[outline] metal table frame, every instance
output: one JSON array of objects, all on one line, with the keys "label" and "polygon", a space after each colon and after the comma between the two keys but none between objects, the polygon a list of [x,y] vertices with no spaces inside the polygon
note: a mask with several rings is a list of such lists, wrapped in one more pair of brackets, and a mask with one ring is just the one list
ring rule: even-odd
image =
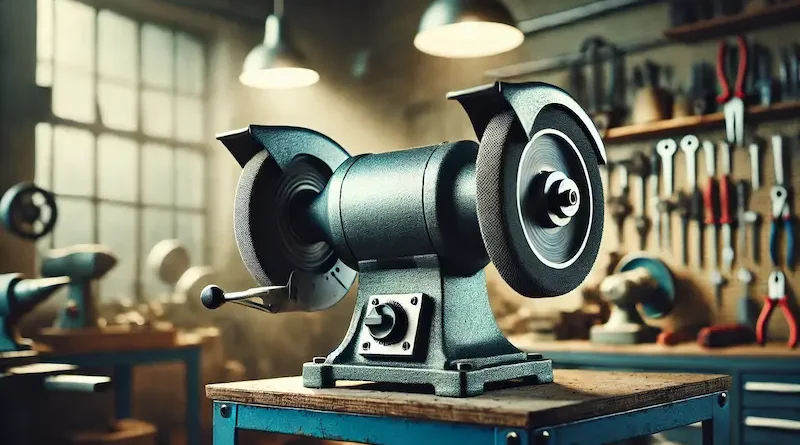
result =
[{"label": "metal table frame", "polygon": [[120,419],[132,417],[133,401],[132,367],[139,365],[174,362],[182,362],[185,366],[185,380],[186,402],[185,422],[187,445],[200,445],[201,437],[201,419],[200,404],[202,343],[189,345],[182,345],[170,348],[98,352],[61,355],[49,354],[40,355],[41,361],[51,363],[64,363],[71,364],[81,367],[113,367],[114,373],[112,381],[115,393],[115,416]]},{"label": "metal table frame", "polygon": [[513,445],[602,444],[656,433],[702,421],[704,445],[728,445],[730,441],[730,404],[726,391],[579,421],[531,429],[512,428],[411,419],[385,416],[372,416],[312,410],[287,408],[214,401],[213,436],[214,445],[233,445],[237,443],[237,430],[246,430],[307,436],[324,439],[348,441],[378,445],[414,445],[452,443],[461,443],[495,445]]}]

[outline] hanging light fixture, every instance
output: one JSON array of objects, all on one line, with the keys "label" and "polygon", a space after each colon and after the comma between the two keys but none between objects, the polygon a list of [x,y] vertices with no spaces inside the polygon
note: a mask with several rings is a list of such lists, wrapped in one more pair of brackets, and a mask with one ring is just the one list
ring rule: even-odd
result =
[{"label": "hanging light fixture", "polygon": [[319,81],[319,74],[314,70],[304,66],[304,57],[288,44],[281,22],[283,13],[283,0],[275,0],[274,5],[274,13],[266,18],[264,40],[250,51],[244,62],[242,72],[239,78],[241,83],[249,87],[265,89],[285,89],[309,86]]},{"label": "hanging light fixture", "polygon": [[421,51],[431,55],[450,58],[469,58],[493,55],[509,51],[521,45],[525,36],[515,25],[510,11],[498,0],[435,0],[427,9],[423,15],[414,42],[415,47]]}]

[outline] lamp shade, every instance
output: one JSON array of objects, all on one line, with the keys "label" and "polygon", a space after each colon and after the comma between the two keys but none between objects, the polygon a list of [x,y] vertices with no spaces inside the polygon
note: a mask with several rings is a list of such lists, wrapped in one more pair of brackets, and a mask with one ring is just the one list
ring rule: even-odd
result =
[{"label": "lamp shade", "polygon": [[420,51],[436,56],[451,58],[466,58],[481,57],[503,53],[518,47],[524,40],[524,34],[516,27],[510,11],[497,0],[435,0],[427,9],[422,17],[417,35],[414,40],[414,44]]},{"label": "lamp shade", "polygon": [[304,66],[304,57],[289,46],[283,36],[280,19],[275,15],[269,15],[266,21],[264,41],[250,51],[244,62],[242,72],[239,78],[240,82],[249,87],[265,89],[285,89],[309,86],[319,81],[319,74],[314,70]]}]

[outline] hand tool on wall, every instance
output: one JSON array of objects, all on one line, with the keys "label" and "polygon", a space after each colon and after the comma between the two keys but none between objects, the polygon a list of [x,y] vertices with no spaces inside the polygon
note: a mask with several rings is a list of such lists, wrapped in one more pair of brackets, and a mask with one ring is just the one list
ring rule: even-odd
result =
[{"label": "hand tool on wall", "polygon": [[624,162],[616,165],[615,168],[619,173],[619,185],[620,191],[618,195],[610,196],[607,203],[609,208],[609,211],[616,227],[617,243],[616,250],[621,252],[623,248],[624,232],[624,223],[626,218],[632,213],[632,209],[629,200],[628,173],[628,167]]},{"label": "hand tool on wall", "polygon": [[107,247],[100,245],[76,245],[68,248],[52,250],[41,260],[41,274],[45,277],[58,277],[65,276],[70,278],[67,304],[58,312],[54,327],[63,329],[92,327],[96,327],[98,322],[97,304],[92,289],[94,281],[102,277],[117,264],[117,258]]},{"label": "hand tool on wall", "polygon": [[651,211],[652,215],[654,236],[656,240],[657,246],[660,250],[663,246],[662,234],[661,225],[662,225],[660,207],[659,182],[660,157],[654,150],[650,158],[649,194],[651,199]]},{"label": "hand tool on wall", "polygon": [[720,144],[722,157],[722,164],[719,188],[720,210],[720,223],[722,227],[722,238],[723,242],[722,251],[723,270],[730,273],[734,260],[735,254],[732,239],[732,232],[733,220],[731,216],[732,212],[732,194],[736,192],[732,188],[730,177],[732,170],[732,156],[730,144],[723,142]]},{"label": "hand tool on wall", "polygon": [[602,281],[599,287],[602,298],[611,304],[611,312],[606,324],[592,326],[590,333],[590,340],[595,343],[618,344],[630,344],[654,342],[661,329],[645,324],[643,317],[654,319],[662,318],[670,313],[675,303],[676,291],[673,275],[668,266],[656,257],[639,252],[623,256],[614,272]]},{"label": "hand tool on wall", "polygon": [[761,155],[761,147],[759,141],[752,141],[748,147],[750,158],[751,174],[751,178],[752,190],[758,190],[761,185],[760,175],[761,171],[760,159]]},{"label": "hand tool on wall", "polygon": [[707,173],[707,183],[703,192],[705,216],[704,223],[708,230],[711,239],[709,252],[710,256],[710,268],[715,271],[718,266],[717,254],[718,250],[716,225],[718,221],[715,212],[715,202],[718,195],[717,185],[715,177],[716,172],[715,163],[715,147],[712,141],[704,141],[703,146],[706,162],[705,162]]},{"label": "hand tool on wall", "polygon": [[773,312],[776,307],[780,307],[789,326],[789,336],[787,344],[791,348],[796,347],[798,340],[798,329],[797,322],[789,302],[785,284],[785,275],[780,271],[774,271],[770,273],[768,280],[768,293],[764,300],[764,304],[758,318],[756,325],[756,339],[759,344],[764,345],[767,339],[766,333],[769,321]]},{"label": "hand tool on wall", "polygon": [[747,203],[747,181],[741,180],[736,182],[736,195],[737,203],[736,207],[738,226],[738,237],[737,248],[739,252],[739,257],[744,258],[746,250],[746,241],[745,218]]},{"label": "hand tool on wall", "polygon": [[679,191],[676,202],[676,208],[681,221],[681,231],[680,235],[681,241],[681,260],[683,265],[688,265],[688,228],[691,215],[691,197],[682,191]]},{"label": "hand tool on wall", "polygon": [[[698,218],[698,213],[702,214],[701,195],[697,182],[697,158],[696,154],[700,146],[700,139],[695,135],[686,135],[681,140],[680,147],[684,154],[686,162],[686,176],[688,196],[678,200],[681,214],[683,230],[682,237],[684,265],[688,263],[687,252],[688,224],[690,218]],[[696,255],[698,259],[697,264],[701,265],[702,249],[702,241],[697,246],[698,250]],[[698,240],[702,240],[702,215],[698,221]]]},{"label": "hand tool on wall", "polygon": [[730,45],[725,39],[720,42],[717,55],[717,76],[721,92],[717,99],[718,103],[722,105],[725,117],[726,141],[736,147],[742,147],[744,143],[744,119],[745,109],[744,100],[745,96],[744,85],[746,80],[748,65],[748,50],[747,43],[742,35],[738,35],[736,39],[736,45]]},{"label": "hand tool on wall", "polygon": [[761,218],[759,213],[749,210],[744,213],[744,225],[750,228],[751,244],[751,257],[755,265],[760,263],[760,228]]},{"label": "hand tool on wall", "polygon": [[779,234],[782,226],[784,232],[786,244],[786,265],[791,268],[794,263],[795,240],[791,215],[789,199],[789,193],[785,185],[784,169],[785,161],[783,155],[783,138],[779,135],[773,135],[772,141],[774,165],[775,183],[771,190],[771,195],[772,219],[770,231],[770,255],[773,266],[778,266],[778,242]]},{"label": "hand tool on wall", "polygon": [[671,224],[672,214],[677,208],[677,202],[671,198],[661,198],[658,203],[658,211],[661,215],[662,226],[663,226],[662,234],[664,241],[664,246],[667,248],[671,248],[672,244]]},{"label": "hand tool on wall", "polygon": [[642,152],[636,152],[632,157],[630,161],[630,170],[635,175],[634,179],[636,186],[636,190],[638,201],[638,207],[634,210],[635,216],[635,225],[639,238],[640,249],[644,250],[646,247],[647,236],[650,228],[650,222],[645,213],[646,209],[646,180],[650,173],[650,167],[648,157]]},{"label": "hand tool on wall", "polygon": [[661,156],[662,178],[663,183],[662,196],[665,197],[670,197],[674,192],[673,157],[676,152],[678,147],[676,142],[672,139],[663,139],[656,143],[656,152]]},{"label": "hand tool on wall", "polygon": [[750,297],[749,287],[753,280],[753,274],[747,269],[742,267],[737,270],[737,278],[741,284],[742,288],[742,295],[739,301],[739,306],[737,312],[737,320],[739,324],[753,328],[755,323],[755,315],[752,310],[753,306],[753,302]]}]

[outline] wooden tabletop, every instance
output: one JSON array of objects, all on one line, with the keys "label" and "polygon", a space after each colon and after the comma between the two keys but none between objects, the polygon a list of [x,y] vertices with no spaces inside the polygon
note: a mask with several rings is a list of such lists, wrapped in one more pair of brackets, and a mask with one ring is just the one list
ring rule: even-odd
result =
[{"label": "wooden tabletop", "polygon": [[355,382],[340,382],[336,389],[312,389],[303,387],[301,377],[294,377],[206,385],[206,396],[214,400],[247,404],[330,411],[335,412],[524,428],[546,427],[562,423],[617,413],[712,393],[729,389],[731,384],[730,376],[691,374],[665,374],[572,370],[556,370],[554,383],[540,385],[508,387],[491,390],[480,396],[467,398],[438,397],[430,394],[405,393],[395,385]]},{"label": "wooden tabletop", "polygon": [[602,354],[646,355],[679,355],[702,356],[739,357],[788,358],[800,359],[800,349],[788,349],[786,342],[773,342],[761,347],[755,344],[716,348],[703,348],[695,342],[689,342],[671,346],[665,346],[654,343],[626,345],[614,345],[593,343],[587,340],[533,341],[523,335],[510,337],[509,340],[521,349],[531,352],[543,353],[552,352],[564,352]]}]

